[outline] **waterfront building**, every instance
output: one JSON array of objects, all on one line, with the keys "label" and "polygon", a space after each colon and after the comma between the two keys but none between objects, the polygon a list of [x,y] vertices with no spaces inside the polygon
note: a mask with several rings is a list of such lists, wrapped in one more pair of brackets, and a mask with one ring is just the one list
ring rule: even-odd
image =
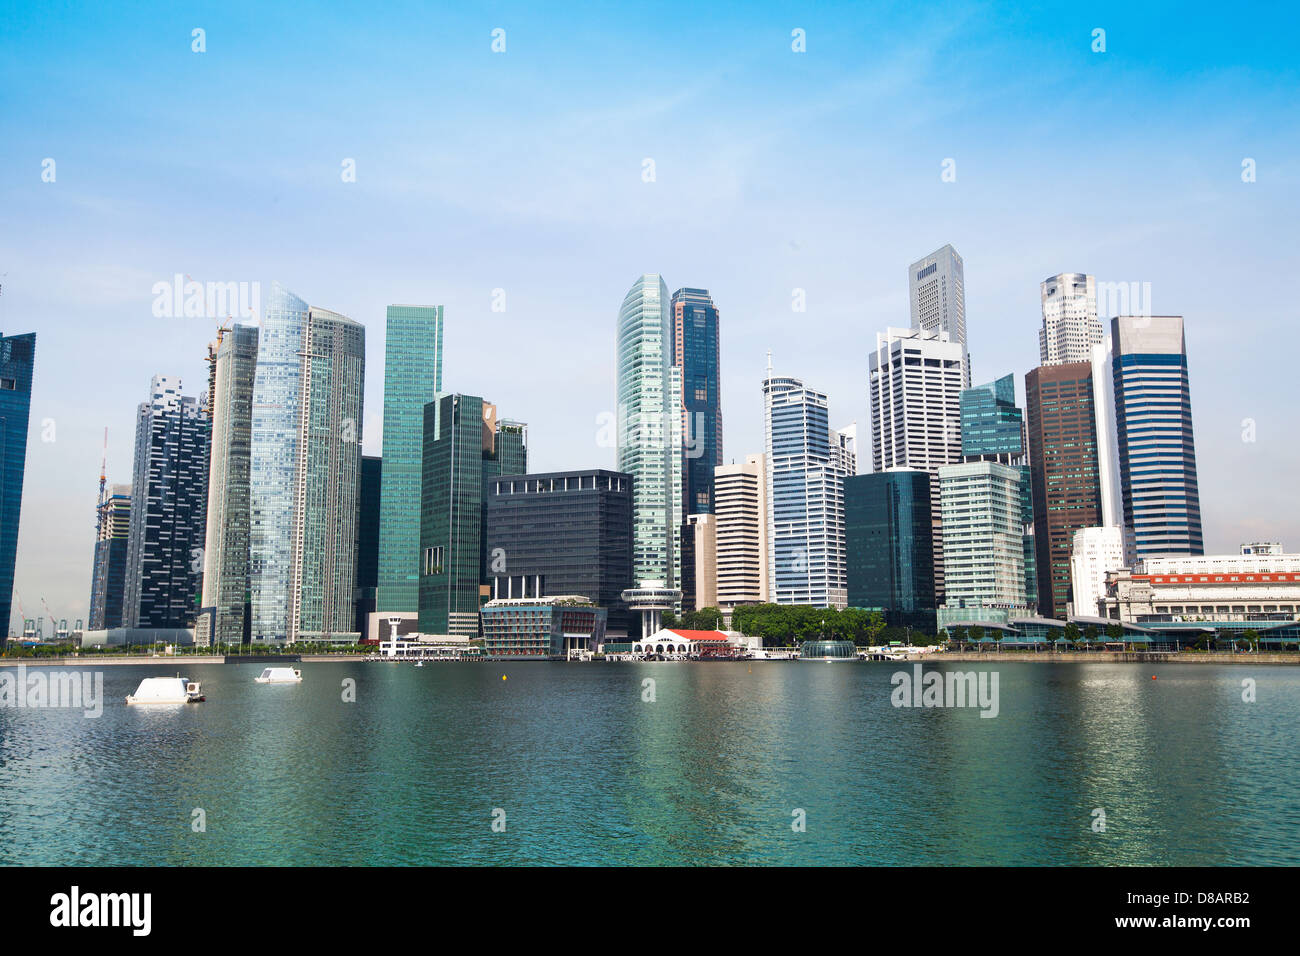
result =
[{"label": "waterfront building", "polygon": [[258,352],[258,327],[247,325],[237,325],[221,330],[212,355],[209,409],[212,430],[209,466],[207,515],[203,565],[201,612],[195,626],[195,641],[201,646],[237,646],[247,640],[251,629],[250,589],[250,535],[253,396]]},{"label": "waterfront building", "polygon": [[275,283],[264,313],[254,387],[250,481],[250,541],[251,639],[257,642],[319,641],[349,643],[356,641],[354,602],[360,488],[365,339],[363,326],[345,316],[309,305]]},{"label": "waterfront building", "polygon": [[1127,567],[1122,530],[1117,527],[1102,527],[1079,529],[1074,533],[1071,560],[1072,604],[1070,610],[1074,615],[1098,615],[1098,602],[1105,593],[1107,573]]},{"label": "waterfront building", "polygon": [[1026,607],[1024,589],[1022,500],[1020,486],[1021,472],[1018,468],[992,461],[974,461],[940,467],[939,471],[946,584],[946,606],[997,605]]},{"label": "waterfront building", "polygon": [[769,602],[770,598],[768,558],[768,513],[766,455],[747,455],[742,464],[721,465],[715,468],[714,488],[715,492],[716,606],[728,613],[738,605]]},{"label": "waterfront building", "polygon": [[630,616],[620,594],[632,585],[632,477],[622,473],[599,469],[537,474],[503,474],[485,481],[486,530],[484,540],[485,579],[489,584],[492,599],[549,598],[556,595],[581,595],[606,610],[609,631],[626,635]]},{"label": "waterfront building", "polygon": [[496,659],[548,659],[567,658],[572,651],[594,652],[605,642],[607,611],[580,595],[555,595],[551,596],[494,599],[485,604],[480,612],[485,656]]},{"label": "waterfront building", "polygon": [[1079,362],[1039,367],[1026,374],[1029,450],[1038,574],[1038,605],[1044,617],[1062,618],[1072,597],[1070,562],[1074,533],[1083,528],[1101,527],[1102,509],[1091,362]]},{"label": "waterfront building", "polygon": [[733,658],[761,648],[761,639],[744,635],[734,631],[684,629],[680,628],[657,629],[647,637],[616,648],[606,645],[606,653],[627,653],[634,656],[655,656],[716,658]]},{"label": "waterfront building", "polygon": [[673,330],[667,286],[658,274],[644,274],[633,284],[620,307],[616,342],[617,470],[633,478],[633,576],[635,580],[660,580],[675,588],[681,577],[680,531],[683,520],[682,367],[673,364]]},{"label": "waterfront building", "polygon": [[1125,525],[1132,528],[1137,557],[1170,554],[1200,555],[1204,552],[1185,337],[1182,316],[1118,316],[1111,320],[1113,383]]},{"label": "waterfront building", "polygon": [[963,357],[963,385],[969,385],[970,378],[969,357],[965,315],[963,260],[950,243],[909,266],[909,302],[911,329],[930,333],[945,333],[951,341],[961,345]]},{"label": "waterfront building", "polygon": [[714,468],[722,463],[723,439],[722,416],[720,404],[720,342],[719,313],[707,289],[681,288],[673,294],[670,305],[673,333],[672,364],[681,368],[681,389],[679,401],[683,416],[682,435],[683,513],[705,514],[714,512]]},{"label": "waterfront building", "polygon": [[25,465],[31,394],[34,369],[35,332],[18,335],[0,335],[0,648],[7,641],[11,611]]},{"label": "waterfront building", "polygon": [[497,407],[476,395],[446,394],[425,405],[420,518],[421,575],[419,585],[419,619],[421,632],[477,637],[480,607],[490,591],[486,578],[484,543],[488,519],[484,503],[485,480],[505,474],[524,475],[527,471],[526,425],[497,419]]},{"label": "waterfront building", "polygon": [[91,593],[88,620],[88,629],[103,630],[122,627],[127,552],[130,528],[131,490],[130,484],[113,484],[110,489],[108,497],[97,506],[97,538],[94,551]]},{"label": "waterfront building", "polygon": [[194,627],[200,600],[206,525],[210,424],[196,397],[182,396],[180,378],[158,374],[152,378],[150,398],[137,407],[131,506],[123,603],[124,627],[176,629]]},{"label": "waterfront building", "polygon": [[1259,629],[1300,620],[1300,554],[1250,552],[1245,545],[1238,554],[1144,557],[1138,570],[1120,569],[1107,572],[1104,596],[1100,599],[1101,617],[1159,628],[1182,624],[1204,625],[1237,624],[1236,630],[1253,623]]},{"label": "waterfront building", "polygon": [[386,318],[382,486],[378,554],[378,583],[377,606],[389,612],[418,612],[419,601],[420,535],[419,526],[425,405],[434,400],[442,390],[443,342],[443,306],[389,305]]},{"label": "waterfront building", "polygon": [[944,331],[904,330],[890,328],[876,336],[876,348],[869,358],[869,395],[872,418],[872,470],[878,472],[893,468],[918,468],[930,473],[934,585],[936,607],[943,602],[944,586],[943,556],[938,467],[959,462],[962,456],[961,393],[969,379],[964,346]]},{"label": "waterfront building", "polygon": [[641,582],[621,593],[621,599],[633,613],[641,613],[640,629],[637,633],[637,637],[656,634],[660,629],[663,613],[670,611],[681,601],[682,595],[679,589],[668,587],[661,581],[650,580]]},{"label": "waterfront building", "polygon": [[363,636],[367,633],[369,616],[377,610],[381,523],[381,498],[383,467],[383,457],[362,455],[359,503],[357,560],[354,598],[355,630]]},{"label": "waterfront building", "polygon": [[851,429],[837,430],[829,428],[827,397],[794,378],[773,376],[769,360],[768,376],[764,381],[767,472],[769,575],[773,602],[843,608],[848,604],[843,523],[844,519],[843,480],[857,471]]},{"label": "waterfront building", "polygon": [[933,555],[930,474],[920,469],[897,468],[845,478],[844,484],[848,606],[858,608],[881,609],[890,625],[934,629]]},{"label": "waterfront building", "polygon": [[1091,275],[1070,273],[1051,276],[1040,283],[1042,322],[1039,332],[1040,364],[1046,366],[1090,361],[1092,347],[1102,342],[1103,332],[1098,316],[1095,278]]}]

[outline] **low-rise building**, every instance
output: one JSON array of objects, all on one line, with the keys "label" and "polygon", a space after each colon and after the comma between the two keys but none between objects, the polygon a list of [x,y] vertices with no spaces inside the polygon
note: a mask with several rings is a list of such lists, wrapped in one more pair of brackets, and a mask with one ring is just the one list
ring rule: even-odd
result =
[{"label": "low-rise building", "polygon": [[485,654],[491,658],[525,659],[567,658],[572,651],[593,652],[604,642],[608,611],[582,596],[567,595],[541,598],[500,599],[487,602],[480,611]]}]

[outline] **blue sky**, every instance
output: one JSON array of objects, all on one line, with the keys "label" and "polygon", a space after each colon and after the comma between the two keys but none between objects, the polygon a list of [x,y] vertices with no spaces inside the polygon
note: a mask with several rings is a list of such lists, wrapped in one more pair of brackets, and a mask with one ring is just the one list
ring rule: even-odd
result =
[{"label": "blue sky", "polygon": [[[641,272],[662,272],[670,288],[708,287],[722,312],[724,451],[728,460],[762,448],[760,377],[770,348],[777,368],[829,393],[835,424],[857,421],[867,451],[866,357],[878,330],[907,323],[907,263],[951,241],[965,259],[968,333],[977,382],[1037,365],[1038,281],[1060,271],[1090,271],[1101,281],[1150,281],[1155,312],[1185,315],[1207,549],[1265,537],[1300,550],[1300,515],[1289,492],[1300,458],[1291,435],[1300,178],[1294,7],[1183,4],[1072,6],[751,4],[454,5],[404,4],[136,4],[127,9],[68,4],[5,6],[0,54],[0,332],[38,332],[37,370],[15,591],[31,617],[44,597],[60,618],[86,616],[102,429],[109,427],[109,481],[129,482],[134,408],[156,372],[180,374],[190,395],[203,387],[211,320],[154,317],[151,287],[179,272],[206,281],[280,281],[302,298],[367,323],[366,452],[380,450],[384,306],[395,301],[446,306],[445,387],[495,400],[504,416],[527,420],[535,469],[614,465],[613,451],[597,444],[598,417],[613,408],[615,318],[624,293]],[[1255,159],[1257,182],[1241,182],[1242,159]],[[794,288],[806,289],[807,313],[791,311]],[[206,53],[192,53],[192,29],[205,30]],[[793,29],[805,30],[807,52],[791,51]],[[493,29],[505,29],[506,52],[491,51]],[[356,182],[341,181],[343,160],[356,160]],[[1106,30],[1106,52],[1093,53],[1093,29]],[[494,289],[505,289],[506,312],[491,311]],[[56,181],[41,181],[44,159],[56,160]],[[955,160],[956,181],[940,181],[944,159]],[[1255,442],[1242,441],[1243,419],[1254,420]],[[644,159],[654,159],[655,181],[642,181]]]}]

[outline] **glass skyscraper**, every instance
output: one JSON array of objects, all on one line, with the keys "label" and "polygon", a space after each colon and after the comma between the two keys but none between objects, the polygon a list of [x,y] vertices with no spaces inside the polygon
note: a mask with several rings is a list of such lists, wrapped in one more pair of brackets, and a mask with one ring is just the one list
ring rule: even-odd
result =
[{"label": "glass skyscraper", "polygon": [[845,528],[848,602],[851,607],[881,609],[890,624],[915,626],[930,630],[934,627],[934,588],[930,474],[923,470],[902,468],[848,477],[844,481]]},{"label": "glass skyscraper", "polygon": [[673,365],[681,367],[681,403],[684,411],[683,438],[683,514],[714,513],[714,468],[722,463],[722,417],[720,403],[720,336],[718,311],[707,289],[682,288],[673,294],[671,304],[673,327]]},{"label": "glass skyscraper", "polygon": [[131,488],[130,484],[116,484],[111,487],[109,495],[97,508],[97,538],[94,552],[92,576],[92,588],[87,626],[92,630],[120,628],[122,624],[127,552],[130,528]]},{"label": "glass skyscraper", "polygon": [[1133,531],[1138,558],[1166,554],[1202,555],[1204,548],[1183,319],[1179,316],[1121,316],[1112,319],[1112,357],[1124,524]]},{"label": "glass skyscraper", "polygon": [[12,336],[0,335],[0,647],[7,641],[12,600],[18,535],[24,476],[31,393],[34,367],[35,332]]},{"label": "glass skyscraper", "polygon": [[419,605],[421,472],[425,405],[435,399],[442,389],[443,306],[390,305],[387,310],[385,353],[383,452],[380,504],[377,610],[388,612],[417,612]]},{"label": "glass skyscraper", "polygon": [[619,313],[616,350],[617,368],[617,470],[633,477],[633,564],[636,581],[661,581],[671,588],[681,579],[680,531],[683,520],[681,367],[673,365],[672,326],[667,288],[659,274],[643,274],[627,293]]}]

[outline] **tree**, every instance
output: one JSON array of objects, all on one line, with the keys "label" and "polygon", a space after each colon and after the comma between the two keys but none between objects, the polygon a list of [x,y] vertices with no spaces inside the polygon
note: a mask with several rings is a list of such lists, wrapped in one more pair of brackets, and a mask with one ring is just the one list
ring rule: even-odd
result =
[{"label": "tree", "polygon": [[1077,647],[1082,639],[1082,635],[1077,624],[1073,622],[1068,622],[1065,626],[1063,632],[1064,637],[1070,645]]},{"label": "tree", "polygon": [[1111,623],[1106,626],[1105,632],[1108,639],[1112,641],[1118,641],[1123,639],[1124,633],[1122,625],[1118,623]]},{"label": "tree", "polygon": [[866,627],[867,635],[867,643],[874,646],[877,642],[880,634],[886,626],[886,622],[882,613],[878,610],[874,610],[870,612],[869,620]]},{"label": "tree", "polygon": [[1083,633],[1089,643],[1096,642],[1100,634],[1099,629],[1094,625],[1089,624]]},{"label": "tree", "polygon": [[961,626],[948,627],[949,636],[951,641],[959,644],[963,644],[967,641],[966,628]]},{"label": "tree", "polygon": [[1260,636],[1256,629],[1250,628],[1244,631],[1241,636],[1252,652],[1258,652]]}]

